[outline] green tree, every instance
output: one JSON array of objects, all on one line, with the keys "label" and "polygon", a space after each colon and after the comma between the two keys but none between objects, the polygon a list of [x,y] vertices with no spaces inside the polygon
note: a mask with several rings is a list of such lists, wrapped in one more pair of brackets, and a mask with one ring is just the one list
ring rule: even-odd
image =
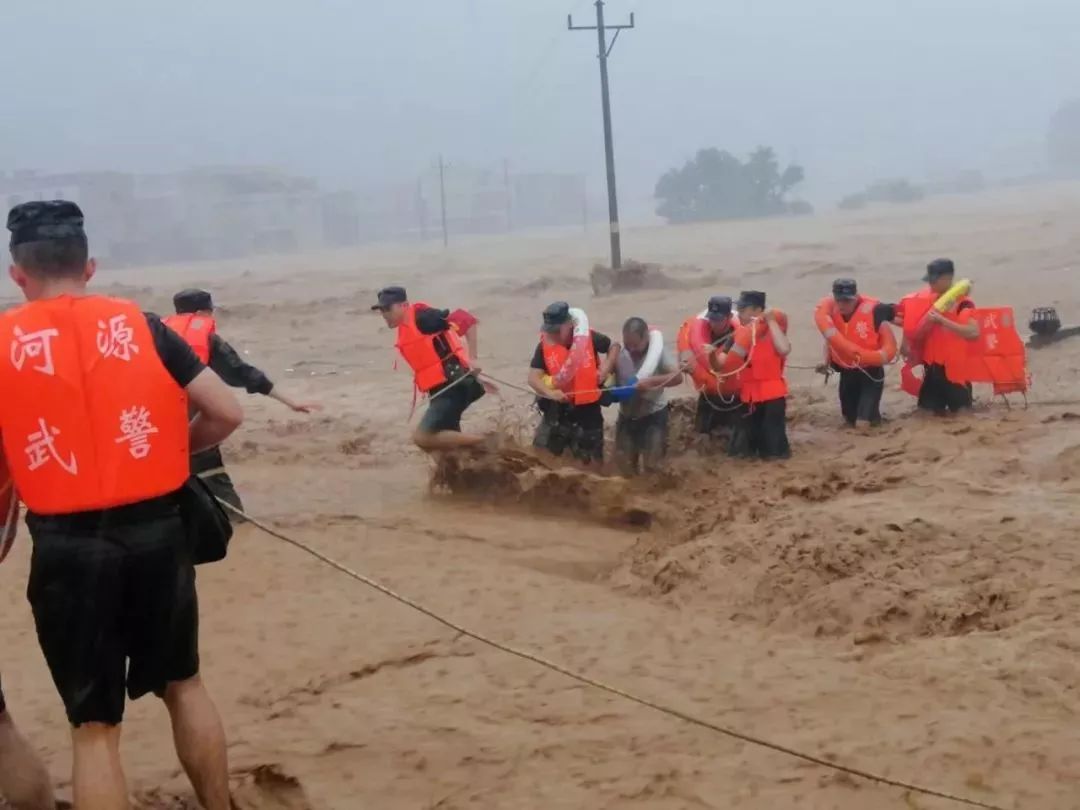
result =
[{"label": "green tree", "polygon": [[[781,171],[775,152],[771,147],[759,147],[743,162],[729,152],[711,148],[701,150],[681,168],[671,169],[658,180],[654,195],[658,201],[657,214],[672,223],[780,215],[793,211],[784,196],[805,179],[802,167],[793,164]],[[806,210],[805,203],[796,210]]]}]

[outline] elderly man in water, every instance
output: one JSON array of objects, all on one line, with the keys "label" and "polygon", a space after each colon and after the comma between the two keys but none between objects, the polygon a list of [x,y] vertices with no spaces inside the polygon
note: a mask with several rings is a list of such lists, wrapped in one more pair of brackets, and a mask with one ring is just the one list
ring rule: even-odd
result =
[{"label": "elderly man in water", "polygon": [[615,454],[620,471],[626,476],[655,472],[660,466],[666,454],[668,439],[669,407],[665,389],[679,386],[683,381],[683,375],[673,351],[663,345],[663,338],[658,330],[651,330],[644,319],[631,316],[623,326],[623,351],[616,365],[616,379],[615,398],[621,401],[620,411],[616,425]]}]

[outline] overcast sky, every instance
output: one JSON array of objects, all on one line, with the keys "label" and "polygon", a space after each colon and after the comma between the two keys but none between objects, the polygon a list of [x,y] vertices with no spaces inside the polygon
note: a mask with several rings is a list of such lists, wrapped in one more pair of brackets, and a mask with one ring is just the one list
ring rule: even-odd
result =
[{"label": "overcast sky", "polygon": [[[4,3],[0,66],[8,84],[0,132],[0,168],[163,170],[210,164],[271,164],[318,176],[328,187],[413,178],[443,151],[449,160],[493,165],[506,156],[517,169],[588,171],[594,190],[602,190],[603,167],[595,36],[565,31],[565,15],[588,24],[594,11],[591,0],[119,0],[55,0],[49,3]],[[835,195],[878,176],[978,168],[1007,173],[1036,169],[1048,116],[1064,99],[1080,95],[1080,4],[1073,0],[610,0],[606,11],[614,23],[636,10],[639,28],[622,34],[611,62],[617,153],[624,195],[630,205],[646,201],[658,174],[708,144],[743,153],[761,142],[806,165],[810,197]]]}]

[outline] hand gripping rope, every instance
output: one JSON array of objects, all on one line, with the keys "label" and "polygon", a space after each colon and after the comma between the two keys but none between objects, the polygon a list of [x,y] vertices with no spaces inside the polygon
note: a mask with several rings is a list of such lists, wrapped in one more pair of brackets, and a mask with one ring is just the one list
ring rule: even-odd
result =
[{"label": "hand gripping rope", "polygon": [[686,722],[752,745],[774,751],[830,770],[913,793],[945,800],[962,805],[990,810],[1006,810],[1005,807],[891,778],[862,769],[829,761],[759,737],[720,725],[680,710],[637,695],[584,674],[576,672],[536,654],[499,642],[456,623],[433,610],[352,569],[303,542],[279,532],[222,500],[218,499],[223,508],[244,518],[252,525],[268,535],[301,550],[326,565],[445,626],[460,635],[465,636],[500,651],[533,663],[583,684]]}]

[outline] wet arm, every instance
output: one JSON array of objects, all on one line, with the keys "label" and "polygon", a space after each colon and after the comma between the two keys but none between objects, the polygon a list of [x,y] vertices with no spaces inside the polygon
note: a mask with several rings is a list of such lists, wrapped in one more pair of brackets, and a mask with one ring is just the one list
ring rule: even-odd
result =
[{"label": "wet arm", "polygon": [[211,340],[211,349],[209,366],[229,387],[244,388],[248,393],[272,396],[274,385],[264,372],[243,360],[232,346],[218,335],[214,335]]},{"label": "wet arm", "polygon": [[769,319],[768,325],[773,344],[776,351],[781,357],[785,357],[791,352],[791,343],[778,322],[774,319]]},{"label": "wet arm", "polygon": [[528,378],[528,386],[538,395],[544,397],[551,397],[552,389],[546,385],[543,380],[545,372],[539,369],[534,368],[530,368]]}]

